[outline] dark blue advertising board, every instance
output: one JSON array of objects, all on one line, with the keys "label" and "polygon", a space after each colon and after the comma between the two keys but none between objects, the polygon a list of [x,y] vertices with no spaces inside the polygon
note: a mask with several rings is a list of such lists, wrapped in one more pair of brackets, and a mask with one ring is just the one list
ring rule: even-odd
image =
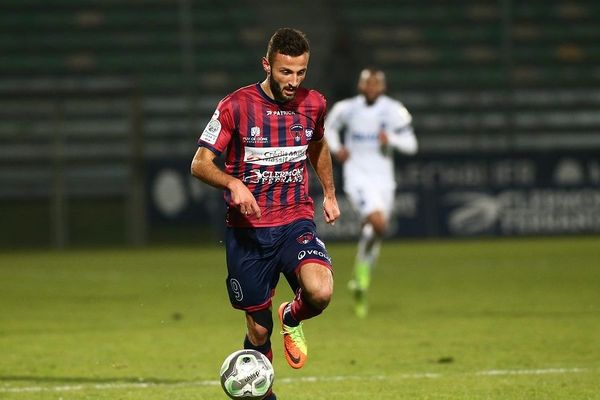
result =
[{"label": "dark blue advertising board", "polygon": [[[399,157],[396,161],[396,179],[398,183],[394,214],[390,231],[391,237],[442,237],[543,235],[600,233],[600,154],[594,152],[582,153],[523,153],[504,154],[487,153],[471,154],[430,154],[411,157]],[[189,173],[189,162],[156,162],[148,166],[149,215],[152,223],[195,223],[203,227],[223,223],[222,192],[197,182]],[[336,171],[338,194],[343,216],[333,227],[326,226],[317,206],[316,220],[321,234],[326,239],[348,239],[358,235],[359,221],[343,193],[339,171]],[[320,204],[319,185],[312,176],[311,184],[315,204]]]}]

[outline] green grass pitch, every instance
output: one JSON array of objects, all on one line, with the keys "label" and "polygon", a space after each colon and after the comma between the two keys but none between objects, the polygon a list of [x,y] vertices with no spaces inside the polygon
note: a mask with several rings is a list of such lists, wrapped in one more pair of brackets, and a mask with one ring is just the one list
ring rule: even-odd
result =
[{"label": "green grass pitch", "polygon": [[[277,328],[273,338],[276,375],[275,390],[281,400],[308,399],[346,400],[361,399],[600,399],[600,237],[530,238],[486,240],[385,242],[372,285],[370,314],[366,320],[358,320],[352,314],[352,299],[346,288],[354,255],[354,244],[329,244],[336,271],[336,290],[331,305],[322,316],[306,322],[305,331],[309,345],[309,361],[303,370],[294,371],[285,364]],[[222,247],[167,247],[138,249],[7,252],[0,254],[0,399],[129,399],[133,400],[176,399],[226,399],[218,383],[218,371],[224,357],[241,346],[245,328],[243,314],[230,308],[224,285],[224,251]],[[275,306],[292,296],[283,277],[274,300]]]}]

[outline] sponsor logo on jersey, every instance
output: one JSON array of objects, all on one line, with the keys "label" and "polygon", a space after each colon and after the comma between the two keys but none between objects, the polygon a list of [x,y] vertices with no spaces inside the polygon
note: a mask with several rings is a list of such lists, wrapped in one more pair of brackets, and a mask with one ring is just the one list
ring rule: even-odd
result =
[{"label": "sponsor logo on jersey", "polygon": [[323,252],[318,250],[311,249],[309,250],[301,250],[298,254],[297,258],[300,260],[304,259],[307,256],[317,256],[325,259],[330,263],[331,263],[331,259],[327,254]]},{"label": "sponsor logo on jersey", "polygon": [[260,127],[256,126],[255,126],[250,129],[250,135],[248,136],[243,136],[242,139],[245,145],[246,144],[258,144],[256,143],[263,144],[268,143],[269,139],[269,138],[261,136],[261,131]]},{"label": "sponsor logo on jersey", "polygon": [[266,110],[266,116],[289,116],[297,114],[294,112],[296,111],[283,110]]},{"label": "sponsor logo on jersey", "polygon": [[315,235],[311,232],[306,232],[297,238],[297,242],[301,244],[306,244],[313,240],[314,236]]},{"label": "sponsor logo on jersey", "polygon": [[301,183],[304,179],[304,168],[301,167],[290,170],[282,171],[263,171],[259,169],[254,169],[249,172],[242,179],[245,183],[258,184],[287,183]]},{"label": "sponsor logo on jersey", "polygon": [[358,142],[379,142],[379,137],[378,133],[366,132],[359,132],[355,131],[354,133],[353,131],[351,136],[353,141]]},{"label": "sponsor logo on jersey", "polygon": [[206,142],[214,145],[216,142],[218,137],[221,130],[221,122],[217,119],[212,119],[207,125],[204,130],[200,138],[202,140]]},{"label": "sponsor logo on jersey", "polygon": [[267,166],[272,165],[278,165],[290,162],[298,162],[306,159],[307,145],[303,145],[299,146],[277,147],[245,147],[244,162],[254,164]]}]

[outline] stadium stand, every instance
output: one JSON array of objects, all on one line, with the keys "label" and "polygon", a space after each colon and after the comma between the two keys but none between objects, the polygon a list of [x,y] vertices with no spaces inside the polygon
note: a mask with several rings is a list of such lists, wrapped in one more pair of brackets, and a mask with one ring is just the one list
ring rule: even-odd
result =
[{"label": "stadium stand", "polygon": [[363,57],[387,70],[390,87],[415,115],[415,124],[424,149],[439,151],[469,150],[475,148],[495,151],[525,148],[549,148],[563,146],[578,148],[598,144],[597,134],[600,122],[593,114],[599,105],[598,72],[600,57],[598,43],[599,5],[587,1],[484,2],[463,0],[449,2],[375,1],[367,3],[356,1],[338,1],[345,23],[353,27],[352,40],[362,49]]},{"label": "stadium stand", "polygon": [[[302,1],[292,3],[240,0],[221,2],[214,0],[53,0],[24,0],[0,3],[0,200],[27,198],[47,199],[56,194],[57,185],[64,185],[64,196],[131,198],[132,171],[143,161],[167,158],[190,158],[198,132],[212,113],[215,104],[225,93],[262,77],[259,65],[268,35],[278,26],[287,25],[306,30],[312,40],[314,57],[308,83],[321,89],[331,102],[354,92],[356,73],[363,65],[375,64],[387,71],[391,93],[401,99],[413,113],[422,151],[502,150],[598,147],[600,92],[600,4],[584,0],[486,1],[465,0],[445,1],[330,0],[322,2]],[[57,167],[68,170],[62,183],[56,183]]]}]

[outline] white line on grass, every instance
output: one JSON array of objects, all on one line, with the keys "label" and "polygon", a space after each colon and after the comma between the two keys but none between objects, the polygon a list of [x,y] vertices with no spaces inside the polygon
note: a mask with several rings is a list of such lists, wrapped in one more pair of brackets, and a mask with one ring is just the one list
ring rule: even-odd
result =
[{"label": "white line on grass", "polygon": [[[66,392],[79,391],[89,389],[102,390],[125,389],[139,389],[163,387],[173,388],[182,387],[209,386],[216,386],[220,385],[220,381],[216,380],[198,380],[196,381],[191,381],[171,383],[149,382],[129,383],[125,382],[119,383],[86,384],[51,386],[32,386],[14,387],[8,386],[5,382],[3,387],[0,387],[0,393],[52,392]],[[299,382],[327,382],[350,381],[379,381],[389,379],[436,379],[448,376],[440,373],[426,373],[414,373],[389,376],[384,375],[368,376],[356,376],[352,375],[332,376],[317,376],[275,379],[278,384],[291,384]],[[525,369],[503,370],[488,370],[465,373],[461,375],[472,376],[495,376],[528,375],[561,374],[583,373],[591,370],[584,368],[548,368],[546,369]]]},{"label": "white line on grass", "polygon": [[578,373],[587,372],[587,369],[579,368],[549,368],[547,369],[535,369],[513,370],[495,370],[481,371],[474,374],[480,376],[496,376],[519,375],[532,375],[555,374]]}]

